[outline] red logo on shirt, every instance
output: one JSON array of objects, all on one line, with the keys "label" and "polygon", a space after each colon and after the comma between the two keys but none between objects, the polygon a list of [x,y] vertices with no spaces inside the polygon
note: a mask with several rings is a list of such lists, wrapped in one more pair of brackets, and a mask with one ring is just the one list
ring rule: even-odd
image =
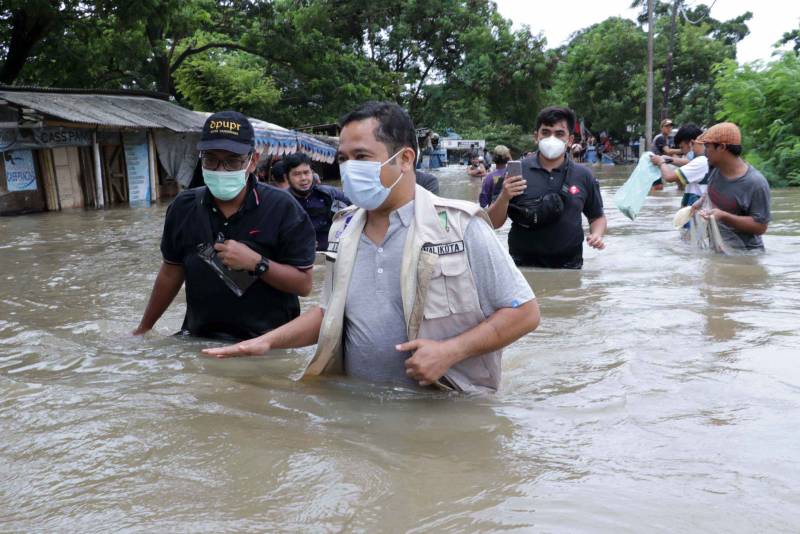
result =
[{"label": "red logo on shirt", "polygon": [[577,186],[573,185],[567,190],[573,195],[579,194],[580,190]]}]

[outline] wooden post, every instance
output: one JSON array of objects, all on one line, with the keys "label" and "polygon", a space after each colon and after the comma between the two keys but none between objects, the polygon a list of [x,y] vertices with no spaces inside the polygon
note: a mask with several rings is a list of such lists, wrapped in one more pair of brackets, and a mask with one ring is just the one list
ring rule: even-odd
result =
[{"label": "wooden post", "polygon": [[148,153],[151,194],[151,202],[157,202],[160,195],[157,174],[156,150],[152,129],[147,129]]},{"label": "wooden post", "polygon": [[105,199],[103,181],[103,175],[100,154],[100,150],[97,137],[97,132],[96,129],[93,133],[93,146],[95,185],[95,203],[97,209],[102,209],[105,204]]}]

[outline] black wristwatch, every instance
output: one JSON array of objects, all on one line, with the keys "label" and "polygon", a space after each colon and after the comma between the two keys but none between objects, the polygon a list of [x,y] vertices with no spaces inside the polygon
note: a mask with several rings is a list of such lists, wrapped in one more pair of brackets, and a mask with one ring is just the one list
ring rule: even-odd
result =
[{"label": "black wristwatch", "polygon": [[254,272],[255,275],[259,277],[265,273],[269,270],[269,261],[266,257],[262,256],[258,263],[256,265]]},{"label": "black wristwatch", "polygon": [[672,164],[673,162],[673,158],[669,157],[663,157],[663,162],[667,164]]}]

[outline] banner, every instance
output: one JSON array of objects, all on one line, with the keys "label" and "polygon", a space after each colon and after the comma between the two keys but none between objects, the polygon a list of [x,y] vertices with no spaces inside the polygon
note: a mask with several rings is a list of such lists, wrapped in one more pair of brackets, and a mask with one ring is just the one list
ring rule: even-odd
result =
[{"label": "banner", "polygon": [[7,185],[8,192],[25,191],[33,191],[37,190],[37,184],[35,167],[32,152],[29,150],[17,150],[3,153],[3,158],[5,165],[5,170]]},{"label": "banner", "polygon": [[149,205],[151,200],[148,149],[146,134],[142,132],[135,133],[127,133],[123,135],[124,154],[126,163],[129,194],[129,203],[132,205]]},{"label": "banner", "polygon": [[0,150],[39,149],[72,146],[92,146],[92,129],[74,129],[58,127],[47,127],[45,128],[22,128],[0,129]]},{"label": "banner", "polygon": [[444,148],[450,150],[469,150],[473,148],[483,149],[485,146],[485,140],[474,140],[452,139],[440,139],[440,145]]}]

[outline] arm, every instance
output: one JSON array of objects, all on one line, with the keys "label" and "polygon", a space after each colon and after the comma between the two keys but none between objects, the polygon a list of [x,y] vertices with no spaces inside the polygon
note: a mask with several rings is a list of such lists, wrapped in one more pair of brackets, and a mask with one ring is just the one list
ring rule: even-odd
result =
[{"label": "arm", "polygon": [[679,178],[674,169],[671,168],[664,160],[662,156],[655,155],[651,155],[650,158],[651,162],[659,168],[661,175],[662,179],[667,182],[676,182],[680,181]]},{"label": "arm", "polygon": [[324,309],[315,306],[288,323],[259,337],[228,346],[208,349],[204,349],[203,353],[220,358],[239,356],[261,355],[272,349],[297,348],[311,345],[317,343],[319,336],[324,315]]},{"label": "arm", "polygon": [[406,371],[409,376],[419,381],[421,386],[430,385],[446,373],[448,369],[457,363],[466,359],[498,350],[510,344],[538,327],[540,319],[538,303],[534,298],[517,308],[501,308],[485,320],[471,329],[453,338],[442,341],[419,339],[396,346],[397,351],[413,351],[413,355],[406,360]]},{"label": "arm", "polygon": [[511,198],[521,195],[525,190],[527,186],[527,182],[519,175],[515,176],[509,176],[503,179],[502,189],[495,202],[490,205],[487,212],[494,228],[499,228],[506,222],[508,208]]},{"label": "arm", "polygon": [[765,234],[768,228],[768,223],[758,223],[752,216],[746,215],[736,215],[717,208],[714,208],[700,213],[701,215],[706,220],[713,216],[716,220],[725,224],[741,232],[757,235]]},{"label": "arm", "polygon": [[607,228],[607,218],[603,215],[590,221],[590,234],[586,239],[588,244],[594,248],[601,250],[605,248],[603,238]]},{"label": "arm", "polygon": [[[262,281],[281,291],[301,296],[307,296],[312,290],[312,268],[302,270],[294,266],[283,264],[270,260],[269,265],[269,270],[260,277]],[[254,271],[261,258],[260,254],[241,242],[233,240],[227,240],[223,243],[218,243],[213,246],[219,252],[219,256],[225,265],[232,269]]]},{"label": "arm", "polygon": [[155,282],[147,305],[142,318],[137,328],[133,331],[133,335],[140,335],[150,330],[166,310],[174,299],[181,287],[184,281],[184,271],[182,265],[163,262],[161,266]]}]

